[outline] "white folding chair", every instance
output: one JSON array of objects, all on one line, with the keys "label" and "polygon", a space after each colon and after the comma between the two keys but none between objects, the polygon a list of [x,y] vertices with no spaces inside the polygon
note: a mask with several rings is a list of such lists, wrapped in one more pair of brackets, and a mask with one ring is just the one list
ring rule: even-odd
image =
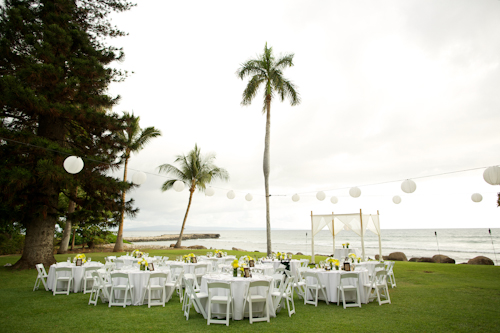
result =
[{"label": "white folding chair", "polygon": [[[73,283],[73,272],[72,267],[66,267],[62,266],[64,267],[55,267],[55,276],[53,288],[53,295],[60,294],[64,294],[69,295],[70,290]],[[66,284],[67,289],[58,291],[57,288],[58,282],[60,282],[64,284]]]},{"label": "white folding chair", "polygon": [[[249,321],[251,325],[254,322],[265,321],[270,322],[269,307],[268,302],[268,295],[270,287],[270,282],[265,280],[261,281],[254,281],[250,282],[245,294],[244,300],[244,304],[243,308],[245,308],[245,305],[248,304],[249,316]],[[253,303],[263,303],[262,315],[261,317],[254,317]],[[264,288],[264,295],[258,293],[258,291],[252,292],[252,288]]]},{"label": "white folding chair", "polygon": [[124,260],[119,258],[115,259],[114,259],[113,263],[115,263],[116,270],[117,269],[121,269],[125,264],[124,265]]},{"label": "white folding chair", "polygon": [[365,303],[368,303],[372,301],[376,298],[376,285],[375,287],[376,281],[376,277],[374,273],[373,275],[369,275],[369,279],[368,283],[364,284],[363,286],[365,289],[366,296],[365,301]]},{"label": "white folding chair", "polygon": [[[339,305],[341,297],[342,299],[344,310],[347,307],[361,307],[361,303],[359,287],[359,278],[358,274],[354,273],[343,273],[340,277],[340,282],[337,288],[338,294],[337,305]],[[355,302],[350,304],[346,303],[346,299],[345,294],[346,291],[356,291],[356,297]]]},{"label": "white folding chair", "polygon": [[[130,283],[128,274],[119,272],[113,272],[110,274],[111,286],[109,301],[109,307],[114,306],[121,306],[126,307],[127,300],[127,296],[129,293],[131,302],[133,303],[133,294],[132,292],[134,288]],[[124,292],[124,296],[123,299],[116,297],[116,293]],[[124,283],[122,279],[125,279]]]},{"label": "white folding chair", "polygon": [[194,268],[194,273],[198,281],[198,285],[201,284],[201,279],[203,275],[207,273],[208,268],[208,264],[204,263],[199,263],[201,264],[197,264]]},{"label": "white folding chair", "polygon": [[380,305],[388,303],[389,304],[391,303],[387,284],[387,272],[384,270],[380,270],[375,273],[375,286],[377,295],[377,299],[379,304]]},{"label": "white folding chair", "polygon": [[[160,305],[165,306],[167,290],[167,285],[169,272],[156,272],[150,274],[149,277],[148,283],[146,287],[143,299],[143,304],[146,298],[146,293],[148,296],[147,301],[149,309],[151,306]],[[158,291],[160,296],[159,298],[153,298],[151,292]]]},{"label": "white folding chair", "polygon": [[385,270],[387,271],[387,276],[389,280],[388,282],[390,283],[391,287],[392,288],[396,287],[396,283],[394,274],[393,269],[395,262],[393,261],[390,261],[386,262]]},{"label": "white folding chair", "polygon": [[96,266],[93,267],[83,267],[83,276],[82,280],[83,284],[81,287],[81,291],[82,290],[84,294],[91,292],[92,291],[87,289],[89,281],[93,283],[94,279],[93,280],[92,272],[96,271],[100,268]]},{"label": "white folding chair", "polygon": [[47,280],[48,276],[46,272],[45,268],[43,264],[36,264],[36,268],[38,273],[33,290],[33,291],[38,290],[40,283],[42,282],[44,286],[46,291],[48,291]]},{"label": "white folding chair", "polygon": [[111,285],[110,283],[107,283],[102,273],[98,271],[93,271],[92,274],[93,280],[94,280],[88,304],[94,304],[95,307],[100,296],[102,303],[108,302],[110,293]]},{"label": "white folding chair", "polygon": [[175,282],[179,281],[180,282],[176,284],[176,287],[177,293],[179,297],[179,300],[182,304],[183,300],[183,293],[182,278],[181,274],[184,275],[184,267],[183,265],[171,264],[170,266],[171,276],[171,280]]},{"label": "white folding chair", "polygon": [[301,265],[299,266],[306,268],[307,268],[309,263],[309,259],[300,259],[300,263]]},{"label": "white folding chair", "polygon": [[[208,293],[208,302],[207,325],[210,325],[211,323],[220,324],[226,324],[226,326],[229,326],[229,320],[233,312],[234,314],[234,304],[232,298],[231,283],[215,282],[212,283],[207,283]],[[226,309],[226,313],[218,312],[213,312],[211,306],[215,304],[224,305],[225,303]],[[220,316],[225,314],[225,320],[217,319],[212,319],[212,315]],[[221,290],[227,294],[225,295],[217,295]]]},{"label": "white folding chair", "polygon": [[303,277],[303,272],[307,271],[307,267],[299,267],[296,271],[293,289],[297,294],[299,298],[304,298],[305,296],[305,287],[306,283]]},{"label": "white folding chair", "polygon": [[284,284],[285,274],[280,273],[276,273],[272,275],[273,280],[271,288],[272,292],[277,291],[278,291],[283,284]]},{"label": "white folding chair", "polygon": [[[326,288],[321,282],[319,278],[316,273],[307,271],[303,273],[303,275],[306,281],[305,290],[304,304],[312,304],[316,306],[318,305],[319,294],[320,290],[322,294],[327,305],[329,304],[327,296]],[[308,290],[313,298],[312,302],[307,299],[307,294]]]},{"label": "white folding chair", "polygon": [[275,273],[273,274],[284,274],[285,268],[285,266],[280,264],[278,267],[278,268],[275,269]]},{"label": "white folding chair", "polygon": [[195,309],[198,313],[201,313],[205,320],[207,319],[207,315],[204,308],[201,303],[200,299],[208,298],[208,294],[203,292],[196,292],[192,284],[192,280],[184,278],[185,291],[183,309],[184,315],[186,318],[186,320],[189,320],[189,315],[191,307],[194,305]]},{"label": "white folding chair", "polygon": [[[291,315],[295,313],[295,307],[293,298],[294,294],[293,290],[294,286],[295,277],[292,276],[287,279],[285,285],[284,292],[281,301],[283,303],[286,301],[287,308],[289,316],[290,317],[292,316]],[[290,306],[290,302],[292,306],[291,308]],[[280,307],[284,307],[284,303],[283,305]]]},{"label": "white folding chair", "polygon": [[106,263],[111,262],[112,262],[117,259],[116,256],[107,256],[106,258],[105,256],[105,261]]},{"label": "white folding chair", "polygon": [[173,277],[172,272],[171,270],[171,281],[166,283],[166,285],[169,289],[167,294],[166,301],[167,302],[170,300],[175,290],[179,293],[178,294],[180,293],[180,300],[181,304],[183,302],[182,287],[182,280],[184,275],[183,270],[182,270],[174,281]]}]

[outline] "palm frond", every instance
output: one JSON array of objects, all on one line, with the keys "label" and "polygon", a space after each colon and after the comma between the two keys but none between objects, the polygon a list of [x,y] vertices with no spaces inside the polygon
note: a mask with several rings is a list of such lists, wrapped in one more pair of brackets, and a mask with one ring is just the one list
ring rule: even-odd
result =
[{"label": "palm frond", "polygon": [[248,83],[242,95],[242,98],[241,105],[250,105],[253,99],[257,93],[260,86],[265,80],[266,79],[258,75],[256,75],[252,77],[252,78]]},{"label": "palm frond", "polygon": [[286,54],[276,61],[275,66],[273,66],[277,69],[283,69],[287,67],[292,67],[294,66],[293,61],[294,54]]}]

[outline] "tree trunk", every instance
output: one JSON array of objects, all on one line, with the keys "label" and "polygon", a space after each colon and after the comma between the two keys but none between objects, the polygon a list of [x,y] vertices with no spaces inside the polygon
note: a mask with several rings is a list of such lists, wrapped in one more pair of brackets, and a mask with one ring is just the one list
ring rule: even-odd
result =
[{"label": "tree trunk", "polygon": [[[125,189],[122,193],[122,207],[119,227],[117,235],[117,237],[115,245],[113,252],[123,252],[123,227],[124,223],[125,203],[125,197],[126,193]],[[127,175],[128,161],[129,157],[126,157],[124,167],[124,171],[123,182],[127,182]],[[130,156],[130,149],[129,151],[128,147],[126,152],[127,156]]]},{"label": "tree trunk", "polygon": [[[71,238],[72,230],[72,218],[66,220],[66,224],[64,229],[60,247],[57,253],[62,254],[67,253],[69,244]],[[72,213],[74,213],[76,204],[74,201],[70,200],[69,203],[68,210],[68,214],[70,217]],[[77,195],[77,189],[76,187],[74,194]]]},{"label": "tree trunk", "polygon": [[[19,261],[14,264],[13,269],[24,269],[35,268],[35,265],[41,263],[45,266],[49,266],[56,262],[54,255],[54,240],[55,226],[57,222],[57,210],[60,190],[59,183],[55,181],[44,182],[41,177],[37,177],[37,184],[33,187],[37,191],[32,199],[36,206],[37,211],[24,222],[26,229],[25,243],[23,253]],[[65,123],[63,119],[45,115],[40,115],[37,135],[42,138],[46,138],[52,141],[60,143],[64,141],[65,131]],[[43,159],[52,159],[54,166],[62,167],[63,161],[61,156],[48,153]],[[39,171],[37,169],[38,159],[33,166],[33,170],[36,175]]]},{"label": "tree trunk", "polygon": [[183,222],[178,240],[175,245],[174,248],[180,248],[181,246],[182,238],[186,222],[189,210],[191,205],[192,199],[193,194],[195,190],[195,182],[193,179],[192,184],[192,185],[190,189],[190,193],[189,200],[187,208]]},{"label": "tree trunk", "polygon": [[75,245],[76,233],[76,229],[73,229],[73,235],[72,239],[71,250],[74,250]]},{"label": "tree trunk", "polygon": [[266,117],[266,125],[265,142],[265,146],[263,162],[263,168],[265,183],[266,210],[266,222],[267,244],[267,255],[270,256],[272,252],[271,241],[271,234],[270,213],[269,190],[270,159],[270,111],[271,95],[266,95],[266,110],[267,108]]}]

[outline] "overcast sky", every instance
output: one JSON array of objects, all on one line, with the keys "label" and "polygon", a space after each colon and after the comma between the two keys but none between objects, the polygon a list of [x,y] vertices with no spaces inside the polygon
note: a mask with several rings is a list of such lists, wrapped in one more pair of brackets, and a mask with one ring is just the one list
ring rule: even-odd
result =
[{"label": "overcast sky", "polygon": [[[113,84],[109,93],[123,97],[114,112],[132,111],[141,118],[141,127],[155,126],[164,133],[129,161],[130,177],[138,170],[148,173],[148,181],[127,195],[135,199],[140,212],[135,219],[126,219],[125,229],[159,226],[181,227],[190,192],[161,192],[160,187],[167,178],[155,175],[160,164],[173,163],[176,155],[187,153],[197,143],[203,152],[216,152],[215,164],[228,170],[231,180],[227,183],[213,183],[216,193],[213,197],[195,193],[187,226],[212,227],[265,228],[264,179],[262,169],[265,127],[261,91],[250,106],[240,106],[241,96],[247,82],[237,78],[235,72],[243,62],[261,53],[267,41],[277,55],[294,52],[294,67],[284,70],[284,76],[296,84],[303,103],[295,106],[275,100],[271,107],[271,164],[270,183],[272,228],[310,229],[310,214],[380,212],[381,228],[500,227],[500,208],[496,208],[496,194],[500,188],[486,183],[481,176],[486,167],[500,164],[500,0],[450,1],[169,1],[140,0],[131,11],[114,16],[113,23],[130,34],[111,43],[124,48],[127,57],[118,67],[134,72],[125,82]],[[401,181],[408,178],[415,179],[418,188],[413,194],[401,192]],[[358,186],[363,194],[358,198],[351,198],[348,193],[351,186]],[[483,202],[472,203],[471,196],[475,192],[483,194]],[[318,190],[326,191],[325,201],[315,199]],[[236,191],[236,198],[230,201],[226,196],[229,189]],[[394,195],[401,195],[402,201],[398,206],[391,201]],[[300,194],[300,202],[290,200],[295,192]],[[249,202],[243,197],[252,192],[254,199]],[[330,202],[331,196],[339,197],[337,205]],[[440,174],[470,169],[474,170],[444,175]]]}]

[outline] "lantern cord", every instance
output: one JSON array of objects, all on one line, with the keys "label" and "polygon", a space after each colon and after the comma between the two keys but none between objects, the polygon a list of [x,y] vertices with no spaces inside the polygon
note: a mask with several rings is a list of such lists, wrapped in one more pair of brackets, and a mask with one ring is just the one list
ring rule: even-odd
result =
[{"label": "lantern cord", "polygon": [[491,232],[491,229],[489,229],[489,233],[491,240],[492,245],[494,254],[495,256],[495,261],[498,265],[497,256],[496,258],[496,253],[493,240]]},{"label": "lantern cord", "polygon": [[[407,178],[399,180],[395,180],[376,183],[367,184],[363,185],[357,185],[357,187],[373,186],[378,185],[391,183],[395,182],[399,182],[403,181],[407,179],[418,179],[427,178],[445,175],[464,172],[482,169],[486,168],[484,167],[478,167],[476,168],[475,168],[460,170],[448,172],[437,174],[428,175],[424,176]],[[329,191],[338,190],[349,189],[353,187],[351,186],[347,187],[337,188],[321,190],[326,192]],[[308,192],[302,192],[296,194],[302,194],[315,193],[318,191],[310,191]]]}]

